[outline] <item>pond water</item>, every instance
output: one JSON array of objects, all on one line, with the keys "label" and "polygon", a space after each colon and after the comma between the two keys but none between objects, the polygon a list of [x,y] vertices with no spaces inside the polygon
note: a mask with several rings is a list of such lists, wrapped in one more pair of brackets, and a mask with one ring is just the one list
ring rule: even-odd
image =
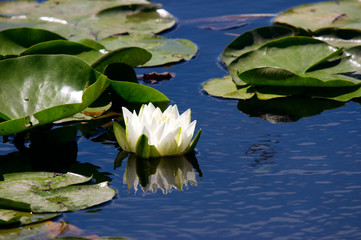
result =
[{"label": "pond water", "polygon": [[[259,0],[248,1],[242,0],[185,0],[181,1],[159,0],[167,10],[177,17],[179,25],[161,35],[171,38],[186,38],[197,44],[199,52],[194,59],[170,67],[148,68],[137,69],[137,74],[169,71],[177,75],[170,80],[150,85],[171,98],[171,104],[177,104],[181,112],[191,107],[192,118],[197,120],[196,130],[202,128],[203,132],[196,149],[196,157],[199,168],[194,163],[193,168],[187,160],[177,159],[177,166],[161,162],[158,167],[182,170],[187,173],[188,186],[183,186],[183,191],[174,189],[164,194],[162,190],[144,192],[139,185],[137,192],[122,181],[126,171],[130,176],[135,170],[135,159],[126,159],[114,169],[114,163],[119,151],[114,142],[98,140],[97,136],[81,137],[77,140],[77,162],[89,163],[99,167],[97,171],[109,173],[110,185],[119,192],[111,202],[86,210],[62,214],[56,221],[66,221],[84,231],[82,235],[123,236],[136,239],[361,239],[361,107],[359,103],[351,101],[340,107],[292,122],[273,123],[258,117],[251,117],[238,109],[242,102],[212,97],[202,91],[202,83],[216,77],[221,77],[228,74],[218,59],[224,47],[238,34],[257,27],[271,24],[271,18],[262,18],[249,21],[243,27],[219,31],[201,28],[212,23],[203,18],[240,14],[263,13],[275,14],[293,6],[317,1]],[[17,151],[11,143],[2,143],[0,147],[0,156]]]}]

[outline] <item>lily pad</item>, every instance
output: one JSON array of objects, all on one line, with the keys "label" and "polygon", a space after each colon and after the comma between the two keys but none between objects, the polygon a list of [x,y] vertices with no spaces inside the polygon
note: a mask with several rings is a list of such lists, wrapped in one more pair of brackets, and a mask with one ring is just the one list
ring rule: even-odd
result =
[{"label": "lily pad", "polygon": [[164,37],[151,34],[131,34],[128,35],[113,37],[106,38],[98,41],[102,44],[109,50],[113,50],[118,48],[127,47],[138,47],[143,48],[147,50],[152,54],[152,58],[146,63],[142,66],[152,66],[163,65],[168,63],[177,62],[184,60],[188,60],[195,56],[197,52],[197,46],[189,40],[183,39],[168,39]]},{"label": "lily pad", "polygon": [[87,62],[88,64],[93,66],[97,70],[104,73],[105,68],[109,65],[113,63],[124,63],[132,67],[136,67],[145,63],[151,59],[151,54],[147,51],[142,48],[134,47],[124,47],[115,49],[111,51],[105,50],[105,47],[98,49],[103,46],[100,43],[96,44],[90,40],[81,40],[86,44],[65,40],[55,40],[40,43],[32,46],[20,53],[20,56],[32,55],[41,54],[61,54],[72,55],[77,57]]},{"label": "lily pad", "polygon": [[26,225],[33,223],[44,221],[58,216],[60,214],[58,213],[42,213],[38,214],[13,210],[5,209],[0,209],[0,226],[3,225],[9,225],[13,224]]},{"label": "lily pad", "polygon": [[54,41],[43,42],[32,46],[28,48],[20,54],[21,56],[41,54],[61,54],[72,55],[84,60],[90,65],[98,59],[103,56],[103,53],[100,51],[80,43],[66,40],[56,40]]},{"label": "lily pad", "polygon": [[245,85],[245,83],[253,85],[285,86],[290,87],[296,86],[311,87],[342,87],[359,85],[361,81],[358,77],[357,65],[361,65],[348,57],[340,58],[336,58],[342,53],[342,49],[337,49],[322,41],[307,37],[285,37],[267,43],[258,49],[242,55],[232,62],[228,68],[234,80],[237,85]]},{"label": "lily pad", "polygon": [[46,30],[41,29],[23,28],[15,28],[13,29],[9,29],[0,31],[0,53],[3,55],[19,55],[23,51],[33,45],[43,42],[54,40],[65,40],[62,36]]},{"label": "lily pad", "polygon": [[133,104],[138,104],[139,106],[145,103],[152,102],[156,106],[164,110],[168,105],[170,101],[165,95],[157,90],[147,86],[136,83],[119,81],[114,81],[110,80],[110,85],[115,92],[123,99]]},{"label": "lily pad", "polygon": [[231,76],[228,75],[222,78],[215,78],[203,84],[203,89],[209,94],[213,96],[225,98],[246,100],[255,97],[259,100],[268,100],[277,98],[281,98],[299,95],[310,99],[313,98],[321,98],[343,102],[346,102],[354,98],[361,97],[361,86],[347,87],[336,88],[332,87],[324,88],[321,89],[317,87],[290,87],[268,86],[252,86],[254,85],[237,86],[232,80]]},{"label": "lily pad", "polygon": [[8,28],[8,26],[17,27],[25,26],[46,29],[57,33],[69,39],[78,40],[85,38],[98,39],[117,34],[136,32],[142,32],[157,33],[170,28],[175,25],[175,18],[158,4],[153,4],[144,0],[113,0],[107,1],[95,0],[91,1],[83,0],[78,1],[64,0],[60,1],[54,0],[50,0],[40,4],[31,4],[25,1],[15,1],[11,3],[5,2],[0,2],[0,29]]},{"label": "lily pad", "polygon": [[44,239],[53,238],[59,235],[64,234],[71,234],[75,235],[83,232],[75,226],[65,222],[59,222],[47,221],[45,222],[37,223],[29,225],[26,227],[22,227],[6,229],[0,229],[0,235],[2,239],[11,240],[19,240],[40,239]]},{"label": "lily pad", "polygon": [[315,38],[326,42],[333,46],[338,47],[349,48],[361,45],[361,30],[344,29],[334,28],[325,28],[317,30],[313,33],[313,37]]},{"label": "lily pad", "polygon": [[86,185],[73,185],[88,182],[91,178],[72,173],[61,174],[46,172],[26,172],[24,173],[13,173],[4,175],[4,181],[0,183],[0,205],[15,209],[29,211],[37,213],[46,212],[59,212],[79,210],[103,203],[112,199],[115,195],[116,191],[108,186],[107,182],[103,182],[98,184]]},{"label": "lily pad", "polygon": [[208,81],[203,84],[203,88],[209,95],[226,98],[237,99],[247,99],[252,98],[255,94],[255,92],[251,89],[249,85],[238,87],[237,86],[232,79],[231,75],[227,75],[222,78],[215,78]]},{"label": "lily pad", "polygon": [[124,63],[131,67],[136,67],[144,64],[151,59],[152,55],[147,51],[144,49],[136,47],[126,47],[124,48],[119,48],[108,53],[104,55],[95,61],[92,65],[93,68],[98,71],[104,73],[106,69],[110,64],[115,63]]},{"label": "lily pad", "polygon": [[313,4],[307,4],[292,8],[285,11],[279,14],[273,21],[276,23],[280,23],[311,30],[311,31],[315,31],[318,29],[331,27],[332,28],[357,29],[361,29],[361,3],[357,0],[344,0],[340,1],[330,1]]},{"label": "lily pad", "polygon": [[220,57],[221,61],[228,65],[236,58],[244,53],[255,50],[267,42],[273,40],[283,37],[287,36],[291,36],[295,34],[294,30],[290,28],[282,26],[266,26],[258,28],[245,32],[235,39],[229,44],[226,47],[223,51]]},{"label": "lily pad", "polygon": [[[7,135],[23,131],[35,126],[43,125],[60,119],[74,115],[87,107],[99,96],[108,85],[108,80],[105,76],[100,74],[83,61],[76,57],[64,55],[33,55],[17,58],[4,60],[0,61],[0,70],[2,74],[0,80],[1,84],[0,95],[0,117],[8,121],[0,122],[0,135]],[[21,69],[21,71],[14,71],[14,69]]]}]

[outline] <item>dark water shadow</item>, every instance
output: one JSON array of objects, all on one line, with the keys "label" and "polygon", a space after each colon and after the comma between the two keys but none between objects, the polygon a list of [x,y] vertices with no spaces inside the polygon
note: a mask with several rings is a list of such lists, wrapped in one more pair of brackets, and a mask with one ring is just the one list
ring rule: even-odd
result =
[{"label": "dark water shadow", "polygon": [[257,98],[253,98],[248,100],[240,100],[237,107],[242,112],[252,117],[258,117],[263,119],[272,123],[293,122],[300,120],[301,118],[308,117],[320,114],[324,111],[338,108],[345,105],[345,103],[331,100],[321,99],[314,99],[303,97],[293,96],[295,97],[278,98],[267,100],[258,100]]}]

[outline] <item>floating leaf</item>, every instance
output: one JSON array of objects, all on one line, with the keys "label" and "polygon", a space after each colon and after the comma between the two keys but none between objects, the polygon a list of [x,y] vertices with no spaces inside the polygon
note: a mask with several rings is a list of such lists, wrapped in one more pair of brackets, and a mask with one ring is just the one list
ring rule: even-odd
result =
[{"label": "floating leaf", "polygon": [[1,239],[12,240],[17,240],[38,239],[45,239],[52,238],[64,233],[71,234],[75,235],[81,233],[80,229],[68,223],[64,222],[59,222],[47,221],[41,223],[33,224],[26,227],[15,228],[7,229],[0,229],[0,233]]},{"label": "floating leaf", "polygon": [[0,31],[0,53],[3,55],[19,55],[23,51],[33,45],[43,42],[54,40],[63,40],[65,39],[61,36],[52,32],[41,29],[23,28],[16,28],[10,29]]},{"label": "floating leaf", "polygon": [[[13,59],[9,59],[0,61],[1,82],[0,97],[0,117],[8,121],[0,122],[0,135],[5,135],[23,131],[32,127],[49,123],[67,117],[71,116],[87,107],[99,96],[109,83],[107,78],[103,75],[101,75],[83,61],[73,56],[59,55],[32,55]],[[14,69],[21,69],[21,71],[14,71]]]},{"label": "floating leaf", "polygon": [[292,8],[285,11],[279,14],[274,20],[275,23],[280,23],[311,30],[314,31],[321,28],[328,28],[361,29],[361,3],[357,0],[343,0],[341,1],[330,1],[313,4],[307,4]]},{"label": "floating leaf", "polygon": [[95,61],[92,65],[93,68],[103,73],[108,66],[113,63],[124,63],[130,66],[130,67],[134,67],[145,64],[146,62],[150,60],[152,56],[149,52],[144,49],[136,47],[126,47],[122,48],[119,48],[108,53],[104,55],[100,58]]},{"label": "floating leaf", "polygon": [[59,1],[55,0],[49,0],[41,4],[31,3],[24,1],[15,1],[11,3],[5,2],[0,2],[0,29],[25,26],[46,29],[57,33],[69,39],[78,40],[85,38],[96,39],[102,38],[116,34],[136,32],[140,32],[157,33],[170,28],[175,25],[175,18],[165,10],[161,9],[161,5],[153,4],[144,0],[111,0],[107,1],[95,0],[91,1],[83,0],[76,1],[66,0]]},{"label": "floating leaf", "polygon": [[320,87],[336,87],[353,86],[361,83],[357,76],[357,68],[361,63],[356,62],[348,57],[328,60],[340,54],[343,50],[335,48],[324,42],[308,37],[286,37],[266,43],[258,49],[242,55],[231,63],[228,68],[233,78],[237,85],[245,85],[245,83],[253,85],[285,86],[289,87],[293,86]]},{"label": "floating leaf", "polygon": [[241,87],[237,87],[237,86],[232,79],[233,78],[229,75],[226,76],[222,78],[215,78],[203,84],[203,88],[208,94],[219,97],[237,99],[247,99],[252,98],[255,94],[255,93],[249,86]]},{"label": "floating leaf", "polygon": [[152,4],[148,2],[147,4],[135,4],[107,9],[98,13],[95,17],[99,18],[95,21],[94,20],[92,28],[98,31],[97,36],[100,39],[117,34],[126,33],[159,33],[174,26],[176,22],[174,17],[170,13],[163,9],[161,9],[161,5],[157,4]]},{"label": "floating leaf", "polygon": [[233,82],[232,77],[228,75],[220,79],[218,78],[213,79],[203,84],[203,89],[209,94],[213,96],[234,99],[250,99],[254,96],[260,100],[267,100],[277,98],[282,98],[291,96],[300,95],[304,97],[313,98],[321,98],[343,102],[346,102],[354,98],[361,97],[361,86],[347,87],[338,88],[330,87],[325,87],[321,89],[317,87],[290,87],[268,86],[254,86],[248,85],[242,86],[238,86]]},{"label": "floating leaf", "polygon": [[56,213],[43,213],[39,214],[27,212],[23,212],[14,210],[4,209],[0,209],[0,225],[7,225],[14,224],[27,225],[33,223],[44,221],[58,216],[60,214]]},{"label": "floating leaf", "polygon": [[313,33],[313,37],[315,38],[326,42],[333,46],[338,47],[349,48],[361,45],[361,30],[342,29],[334,28],[324,28],[319,30],[318,30]]},{"label": "floating leaf", "polygon": [[104,55],[100,51],[80,43],[64,40],[57,40],[53,41],[50,41],[37,44],[30,47],[24,51],[20,55],[22,56],[40,54],[61,54],[72,55],[84,60],[90,65]]},{"label": "floating leaf", "polygon": [[151,34],[133,34],[129,35],[105,38],[99,41],[102,44],[109,50],[113,50],[117,48],[128,47],[138,47],[143,48],[147,50],[152,54],[152,58],[146,63],[142,66],[150,66],[163,65],[168,63],[177,62],[184,60],[188,60],[195,56],[197,52],[197,46],[189,40],[183,39],[168,39],[164,37]]},{"label": "floating leaf", "polygon": [[156,106],[164,110],[169,104],[169,99],[163,94],[157,90],[147,86],[135,83],[129,82],[114,81],[110,81],[112,89],[123,99],[131,103],[140,105],[146,103],[152,102]]},{"label": "floating leaf", "polygon": [[255,50],[267,42],[273,40],[283,37],[287,36],[291,36],[295,34],[295,31],[289,28],[281,26],[267,26],[258,28],[245,32],[235,39],[229,44],[226,47],[223,51],[220,60],[226,64],[226,65],[230,64],[233,60],[244,53]]},{"label": "floating leaf", "polygon": [[[61,54],[72,55],[77,57],[85,61],[90,65],[91,65],[97,70],[103,73],[105,68],[109,65],[113,63],[124,63],[132,67],[142,65],[151,59],[151,54],[143,48],[133,47],[125,47],[119,48],[109,52],[103,48],[99,50],[88,46],[89,45],[94,46],[94,42],[85,41],[85,44],[80,43],[66,40],[55,40],[40,43],[32,46],[27,49],[20,54],[21,56],[41,54]],[[103,46],[100,44],[95,46],[97,48]]]},{"label": "floating leaf", "polygon": [[0,205],[10,208],[18,209],[35,212],[58,212],[79,210],[103,203],[112,199],[115,194],[115,190],[110,188],[106,182],[90,185],[73,185],[87,182],[91,179],[74,173],[61,174],[45,172],[24,172],[20,173],[4,174],[4,182],[0,182]]}]

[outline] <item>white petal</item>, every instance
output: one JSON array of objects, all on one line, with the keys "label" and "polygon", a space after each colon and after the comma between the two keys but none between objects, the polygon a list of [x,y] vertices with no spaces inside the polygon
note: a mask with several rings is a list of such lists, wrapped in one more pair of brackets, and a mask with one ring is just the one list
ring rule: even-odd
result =
[{"label": "white petal", "polygon": [[162,113],[165,115],[169,115],[170,111],[171,112],[173,108],[173,106],[169,105],[165,111]]},{"label": "white petal", "polygon": [[135,147],[138,139],[142,133],[142,130],[136,120],[133,119],[133,121],[128,123],[126,126],[126,136],[130,149],[131,147],[132,152],[135,152]]},{"label": "white petal", "polygon": [[123,107],[122,106],[123,117],[125,124],[127,124],[129,120],[130,122],[133,116],[132,114],[127,108]]},{"label": "white petal", "polygon": [[176,128],[171,131],[161,139],[159,143],[157,148],[161,155],[164,156],[176,155],[178,152],[178,145],[175,139],[177,139],[176,138],[180,132],[180,128]]},{"label": "white petal", "polygon": [[194,134],[194,132],[196,124],[196,120],[195,119],[188,127],[188,128],[183,130],[182,133],[182,141],[180,146],[179,149],[180,152],[184,152],[188,147],[189,146],[191,141]]},{"label": "white petal", "polygon": [[183,113],[179,118],[179,121],[183,124],[181,125],[186,124],[186,125],[190,124],[191,120],[191,110],[189,109]]}]

